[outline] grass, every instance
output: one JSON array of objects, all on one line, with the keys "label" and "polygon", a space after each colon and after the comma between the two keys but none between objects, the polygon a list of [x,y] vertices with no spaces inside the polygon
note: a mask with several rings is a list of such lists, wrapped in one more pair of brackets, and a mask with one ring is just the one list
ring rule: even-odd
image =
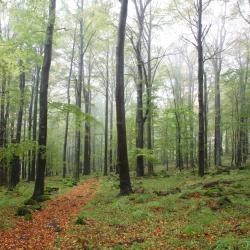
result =
[{"label": "grass", "polygon": [[[117,177],[101,177],[100,182],[100,188],[94,200],[84,207],[78,217],[85,220],[84,226],[72,223],[70,234],[75,240],[72,244],[81,249],[103,249],[107,248],[116,249],[250,249],[250,170],[241,171],[235,170],[231,174],[207,175],[202,178],[195,176],[189,172],[176,173],[170,177],[165,177],[161,174],[155,177],[139,178],[132,178],[133,190],[143,190],[143,193],[135,193],[129,196],[117,196],[119,191]],[[157,196],[153,191],[166,191],[177,187],[181,189],[181,193],[164,196]],[[204,183],[214,182],[219,181],[213,188],[203,188]]]}]

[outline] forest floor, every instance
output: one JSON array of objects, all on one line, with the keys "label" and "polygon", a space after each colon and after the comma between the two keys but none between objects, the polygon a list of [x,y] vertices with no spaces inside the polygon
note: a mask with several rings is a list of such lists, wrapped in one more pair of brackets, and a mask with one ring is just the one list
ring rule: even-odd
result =
[{"label": "forest floor", "polygon": [[[49,249],[53,249],[55,240],[59,233],[61,238],[69,228],[71,220],[76,216],[80,209],[94,197],[99,183],[97,179],[90,179],[74,187],[69,191],[43,203],[44,208],[40,211],[36,211],[23,218],[13,219],[13,206],[2,206],[1,219],[5,221],[8,220],[8,224],[7,228],[0,230],[0,249],[3,250],[11,249],[12,250],[17,249],[21,250],[32,249],[40,250]],[[12,213],[7,213],[12,210]]]},{"label": "forest floor", "polygon": [[177,250],[191,249],[204,250],[208,249],[225,250],[241,250],[250,249],[250,170],[233,170],[225,173],[207,175],[201,178],[190,172],[174,173],[167,174],[163,172],[154,177],[137,178],[133,177],[132,182],[135,193],[129,196],[121,197],[117,196],[119,190],[117,177],[113,176],[100,178],[100,188],[95,198],[82,209],[78,216],[78,223],[72,223],[69,232],[63,237],[58,237],[56,245],[57,249],[89,249],[148,249]]},{"label": "forest floor", "polygon": [[[0,249],[112,249],[116,250],[123,249],[176,249],[180,250],[189,249],[243,250],[250,249],[250,169],[246,170],[231,170],[230,172],[212,173],[201,178],[188,171],[179,173],[171,172],[167,174],[161,171],[156,176],[140,178],[132,177],[133,188],[135,192],[129,196],[118,196],[119,189],[117,176],[104,177],[85,179],[75,187],[68,187],[67,182],[55,179],[48,182],[46,186],[59,187],[61,191],[58,195],[53,195],[51,200],[44,202],[42,210],[32,213],[32,220],[21,219],[14,216],[14,204],[21,204],[30,195],[28,191],[22,196],[13,197],[13,193],[4,194],[0,190],[0,226],[2,221],[4,226],[0,227]],[[25,189],[21,185],[21,190]]]}]

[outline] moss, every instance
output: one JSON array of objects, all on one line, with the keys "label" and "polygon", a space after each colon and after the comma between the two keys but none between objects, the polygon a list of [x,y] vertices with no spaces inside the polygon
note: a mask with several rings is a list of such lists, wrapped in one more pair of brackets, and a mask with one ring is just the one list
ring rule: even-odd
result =
[{"label": "moss", "polygon": [[46,195],[47,194],[51,194],[56,193],[60,190],[59,189],[58,187],[46,187],[45,190]]},{"label": "moss", "polygon": [[42,208],[42,206],[38,203],[36,204],[35,204],[30,207],[33,211],[38,211],[36,210],[40,211]]},{"label": "moss", "polygon": [[31,221],[32,219],[32,215],[30,214],[26,214],[24,217],[25,220],[27,221]]},{"label": "moss", "polygon": [[75,224],[78,225],[86,225],[87,223],[87,218],[82,216],[80,216],[75,220]]},{"label": "moss", "polygon": [[14,215],[19,216],[25,216],[29,214],[31,214],[31,212],[27,207],[23,206],[18,208],[17,207],[16,214]]},{"label": "moss", "polygon": [[24,205],[31,205],[32,206],[37,204],[38,202],[35,200],[31,198],[29,199],[28,199],[24,201]]},{"label": "moss", "polygon": [[35,197],[35,200],[38,202],[43,202],[51,199],[49,195],[40,195],[42,196]]}]

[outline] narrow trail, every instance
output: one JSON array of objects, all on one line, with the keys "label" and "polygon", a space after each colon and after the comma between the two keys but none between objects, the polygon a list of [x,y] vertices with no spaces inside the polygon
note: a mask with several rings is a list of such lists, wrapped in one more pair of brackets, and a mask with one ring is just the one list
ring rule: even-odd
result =
[{"label": "narrow trail", "polygon": [[0,232],[0,250],[7,250],[9,249],[14,250],[18,249],[19,250],[34,249],[36,250],[53,249],[54,241],[57,236],[63,236],[69,227],[72,219],[80,210],[85,205],[94,197],[99,185],[98,179],[90,179],[80,185],[75,187],[65,194],[47,202],[46,201],[46,206],[43,210],[32,213],[33,221],[26,221],[22,218],[18,218],[16,225],[14,228]]}]

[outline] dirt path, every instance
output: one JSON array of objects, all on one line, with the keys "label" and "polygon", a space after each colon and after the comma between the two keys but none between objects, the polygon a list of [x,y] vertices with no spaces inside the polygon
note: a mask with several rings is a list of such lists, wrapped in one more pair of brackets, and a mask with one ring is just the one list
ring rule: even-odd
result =
[{"label": "dirt path", "polygon": [[63,236],[66,231],[69,227],[71,219],[79,212],[81,208],[93,198],[98,188],[99,183],[97,179],[86,180],[83,184],[75,187],[67,193],[52,200],[47,202],[45,208],[41,211],[36,212],[32,214],[33,220],[31,221],[26,221],[21,218],[17,221],[16,227],[5,231],[0,232],[0,250],[17,250],[15,249],[21,250],[32,249],[36,250],[53,249],[54,239],[58,236]]}]

